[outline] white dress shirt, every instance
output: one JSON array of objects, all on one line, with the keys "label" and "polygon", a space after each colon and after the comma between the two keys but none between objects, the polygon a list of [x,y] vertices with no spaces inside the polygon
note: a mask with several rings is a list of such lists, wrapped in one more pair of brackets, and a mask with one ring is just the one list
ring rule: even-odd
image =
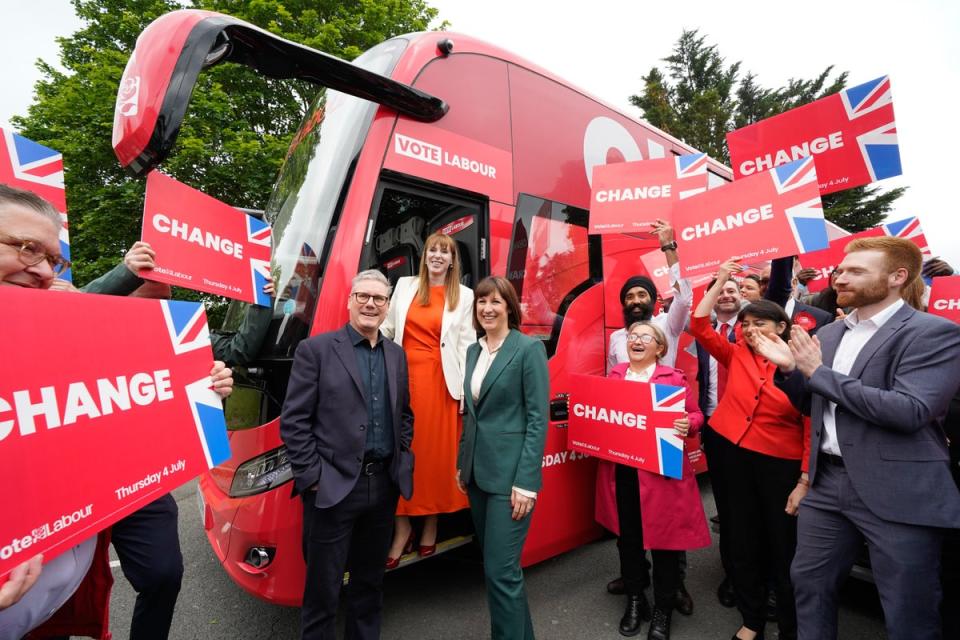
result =
[{"label": "white dress shirt", "polygon": [[[674,292],[674,299],[667,314],[661,313],[650,319],[651,324],[656,325],[665,335],[667,339],[667,350],[660,360],[663,365],[674,367],[676,362],[679,337],[683,332],[689,316],[692,302],[693,292],[688,280],[680,278],[679,264],[674,264],[669,270],[671,287],[676,284],[680,288]],[[626,328],[616,330],[611,334],[608,352],[607,365],[607,372],[620,363],[628,361],[626,334]]]},{"label": "white dress shirt", "polygon": [[[486,335],[478,340],[480,347],[480,353],[471,378],[471,393],[474,401],[478,401],[483,381],[500,348],[491,352],[488,347]],[[519,488],[514,486],[513,490],[525,497],[536,499],[537,492]]]},{"label": "white dress shirt", "polygon": [[[870,318],[860,321],[857,309],[843,319],[847,328],[837,348],[831,369],[844,375],[848,375],[860,352],[873,335],[904,305],[903,299],[898,299],[887,307]],[[820,448],[823,452],[838,456],[842,455],[838,441],[836,425],[836,403],[829,402],[823,414],[823,431]]]}]

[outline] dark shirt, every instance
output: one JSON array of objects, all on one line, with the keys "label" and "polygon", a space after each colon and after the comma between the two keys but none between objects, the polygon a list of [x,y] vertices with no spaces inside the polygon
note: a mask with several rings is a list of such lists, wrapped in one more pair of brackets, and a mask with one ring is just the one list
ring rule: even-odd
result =
[{"label": "dark shirt", "polygon": [[366,432],[365,457],[379,459],[385,459],[392,455],[394,447],[392,416],[390,405],[383,344],[384,337],[378,332],[376,344],[371,348],[370,341],[348,324],[346,328],[353,345],[367,406],[368,420]]}]

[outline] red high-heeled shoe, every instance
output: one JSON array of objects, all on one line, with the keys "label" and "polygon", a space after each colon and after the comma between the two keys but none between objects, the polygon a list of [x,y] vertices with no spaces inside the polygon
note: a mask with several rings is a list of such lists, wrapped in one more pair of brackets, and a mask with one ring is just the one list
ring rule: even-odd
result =
[{"label": "red high-heeled shoe", "polygon": [[418,548],[419,555],[422,557],[428,557],[434,555],[437,547],[436,543],[431,545],[419,545]]},{"label": "red high-heeled shoe", "polygon": [[389,570],[396,569],[399,565],[401,558],[413,551],[414,541],[413,542],[414,533],[412,529],[405,544],[402,551],[401,556],[396,558],[388,556],[385,565],[386,569]]}]

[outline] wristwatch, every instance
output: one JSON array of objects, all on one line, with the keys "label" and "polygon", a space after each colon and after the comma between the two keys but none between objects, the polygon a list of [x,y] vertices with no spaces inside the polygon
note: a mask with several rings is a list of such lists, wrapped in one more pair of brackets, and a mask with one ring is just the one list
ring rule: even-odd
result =
[{"label": "wristwatch", "polygon": [[660,246],[661,251],[665,252],[669,251],[676,250],[678,246],[676,240],[671,242]]}]

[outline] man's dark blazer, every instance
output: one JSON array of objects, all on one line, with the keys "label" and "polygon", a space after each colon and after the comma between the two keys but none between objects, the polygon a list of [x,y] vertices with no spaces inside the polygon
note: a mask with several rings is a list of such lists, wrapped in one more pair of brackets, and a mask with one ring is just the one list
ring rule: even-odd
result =
[{"label": "man's dark blazer", "polygon": [[817,335],[822,349],[823,363],[806,382],[796,370],[785,381],[778,373],[777,382],[799,410],[812,417],[810,479],[815,487],[824,413],[830,401],[836,402],[836,430],[844,465],[855,488],[865,505],[882,520],[932,527],[960,527],[960,496],[949,472],[947,443],[940,422],[960,384],[960,325],[903,305],[864,345],[847,376],[830,369],[847,324],[838,321],[822,328]]},{"label": "man's dark blazer", "polygon": [[[354,347],[344,327],[302,341],[297,347],[281,418],[280,430],[294,473],[294,496],[317,485],[316,507],[326,508],[337,504],[353,489],[359,476],[365,448],[368,411]],[[413,454],[410,449],[413,435],[413,415],[409,405],[408,370],[403,349],[388,339],[382,339],[392,409],[395,446],[389,469],[390,476],[399,488],[401,495],[408,499],[412,494]]]}]

